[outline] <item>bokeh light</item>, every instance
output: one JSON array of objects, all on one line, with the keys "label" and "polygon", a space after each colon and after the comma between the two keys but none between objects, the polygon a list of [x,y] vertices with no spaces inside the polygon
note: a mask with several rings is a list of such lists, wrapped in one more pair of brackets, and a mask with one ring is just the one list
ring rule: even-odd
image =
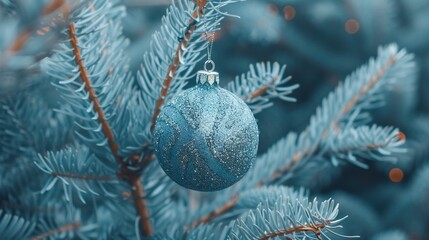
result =
[{"label": "bokeh light", "polygon": [[397,183],[402,181],[404,177],[404,175],[403,171],[399,168],[394,168],[389,171],[389,177],[391,181]]},{"label": "bokeh light", "polygon": [[284,7],[284,18],[289,21],[294,19],[296,15],[296,11],[294,7],[289,5],[289,6]]},{"label": "bokeh light", "polygon": [[345,26],[345,31],[350,34],[354,34],[358,32],[360,28],[360,26],[359,22],[355,19],[350,19],[346,21]]}]

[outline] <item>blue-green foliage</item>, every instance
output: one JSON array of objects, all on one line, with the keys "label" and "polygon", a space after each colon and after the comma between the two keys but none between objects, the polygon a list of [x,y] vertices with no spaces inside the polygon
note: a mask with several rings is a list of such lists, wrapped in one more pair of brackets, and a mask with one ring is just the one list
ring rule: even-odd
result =
[{"label": "blue-green foliage", "polygon": [[[115,173],[105,167],[89,150],[86,146],[76,146],[78,147],[69,148],[56,152],[47,152],[45,156],[39,155],[39,159],[35,163],[41,170],[50,176],[45,185],[41,191],[42,195],[45,192],[50,191],[57,183],[63,186],[66,199],[70,199],[69,192],[73,192],[68,188],[73,188],[77,193],[80,200],[85,203],[85,197],[81,194],[89,194],[97,196],[116,197],[121,190],[118,185],[121,182],[116,178]],[[124,187],[121,191],[125,191]]]},{"label": "blue-green foliage", "polygon": [[[232,227],[231,239],[259,239],[263,237],[274,238],[278,237],[298,239],[304,239],[307,237],[316,237],[316,233],[308,230],[298,231],[293,229],[298,229],[302,226],[312,226],[324,236],[328,233],[332,233],[342,219],[337,219],[339,204],[335,204],[333,200],[328,200],[323,202],[319,205],[317,200],[310,201],[306,198],[302,199],[296,198],[286,198],[280,195],[272,205],[267,202],[261,202],[255,210],[251,210],[247,215],[235,221]],[[320,225],[327,227],[316,227]],[[310,235],[315,234],[315,236]]]},{"label": "blue-green foliage", "polygon": [[4,213],[3,211],[0,211],[0,231],[2,234],[2,238],[6,240],[19,239],[23,239],[28,237],[32,232],[34,230],[35,224],[31,222],[17,216],[12,215],[8,213]]},{"label": "blue-green foliage", "polygon": [[[15,157],[29,155],[39,152],[57,149],[67,142],[68,137],[70,137],[70,129],[71,121],[62,114],[55,111],[49,107],[48,99],[43,98],[38,91],[25,91],[20,94],[3,99],[1,103],[1,115],[5,117],[0,118],[0,130],[1,134],[0,143],[1,159],[6,161]],[[51,91],[54,89],[38,86],[45,90]]]},{"label": "blue-green foliage", "polygon": [[[76,133],[91,149],[96,155],[101,157],[106,165],[112,165],[114,159],[108,146],[108,140],[103,133],[100,118],[109,123],[116,137],[124,134],[119,135],[119,129],[123,130],[123,124],[127,127],[128,123],[119,118],[127,114],[120,111],[128,111],[126,104],[118,106],[115,102],[129,86],[130,77],[127,71],[127,62],[123,53],[128,41],[121,36],[121,26],[119,20],[125,13],[123,8],[112,7],[110,1],[94,1],[90,7],[85,3],[71,13],[70,20],[75,26],[72,34],[70,29],[65,29],[66,33],[75,35],[77,46],[80,50],[80,59],[76,59],[71,41],[65,40],[51,57],[44,59],[41,64],[42,70],[55,79],[54,84],[70,107],[65,112],[75,119],[75,123],[81,128]],[[97,97],[104,116],[100,116],[94,109],[94,103],[90,98],[87,88],[92,88]],[[76,61],[80,61],[80,63],[87,71],[88,76],[91,82],[91,87],[81,79],[82,71]]]},{"label": "blue-green foliage", "polygon": [[[394,74],[398,72],[412,76],[414,72],[412,58],[403,51],[399,51],[395,45],[391,45],[385,48],[380,49],[378,58],[370,61],[368,66],[364,66],[359,70],[347,78],[344,84],[340,84],[328,97],[324,99],[321,106],[316,110],[316,114],[311,118],[309,126],[300,134],[290,133],[284,138],[280,140],[266,153],[256,160],[255,167],[247,174],[240,187],[246,189],[252,187],[261,182],[268,182],[272,181],[283,182],[293,177],[294,169],[272,177],[275,172],[299,159],[297,164],[293,165],[296,170],[301,164],[305,164],[315,158],[323,158],[336,164],[341,160],[349,161],[359,166],[363,166],[359,159],[391,160],[396,158],[392,153],[404,151],[400,148],[404,141],[398,137],[398,130],[388,127],[367,126],[363,124],[369,121],[368,109],[379,106],[375,101],[382,101],[384,92],[389,90],[388,85],[397,79]],[[361,95],[361,90],[367,86],[372,77],[376,75],[378,71],[393,55],[398,61],[386,69],[384,75],[376,81],[372,88],[368,88],[368,91]],[[358,97],[356,102],[354,97]]]},{"label": "blue-green foliage", "polygon": [[[194,1],[174,0],[162,19],[160,30],[154,34],[137,73],[131,70],[127,50],[129,41],[122,33],[122,20],[126,15],[125,7],[115,0],[67,1],[69,13],[56,14],[45,25],[43,11],[49,4],[43,1],[35,1],[25,5],[22,1],[2,0],[0,11],[0,29],[13,29],[0,36],[0,78],[15,79],[22,74],[32,84],[19,87],[20,91],[9,93],[0,100],[0,236],[4,239],[46,238],[51,239],[140,239],[144,237],[140,223],[146,220],[152,226],[154,239],[254,239],[265,238],[292,239],[309,239],[343,237],[336,229],[347,223],[336,201],[330,199],[320,202],[305,189],[285,186],[295,180],[308,181],[320,181],[319,174],[329,175],[321,166],[331,164],[336,167],[348,162],[364,168],[372,161],[396,161],[405,151],[402,135],[397,128],[372,124],[371,111],[382,107],[392,89],[401,88],[413,93],[416,72],[413,56],[394,44],[379,48],[378,55],[341,82],[322,102],[304,130],[290,133],[277,141],[268,151],[260,154],[255,164],[241,181],[229,189],[209,194],[195,193],[182,188],[169,179],[161,169],[155,157],[151,161],[152,134],[150,129],[158,98],[167,100],[183,90],[195,74],[195,69],[204,57],[207,43],[201,35],[206,32],[219,30],[221,21],[229,15],[224,8],[240,0],[208,1],[202,17],[194,15],[196,8]],[[285,65],[267,62],[250,65],[250,71],[240,75],[226,87],[245,101],[255,114],[275,105],[274,99],[295,101],[294,93],[299,84],[289,84]],[[395,208],[388,211],[389,219],[402,219],[408,206],[423,207],[419,205],[427,196],[427,167],[413,182],[409,193],[396,201]],[[286,30],[291,45],[306,56],[320,54],[326,58],[316,60],[333,70],[347,60],[348,56],[325,53],[318,45],[298,43],[304,38],[293,26]],[[142,219],[136,213],[130,180],[120,174],[137,174],[145,192],[136,198],[143,199],[150,219]],[[23,30],[32,29],[31,35],[42,26],[51,26],[50,30],[33,37],[34,42],[16,54],[8,48]],[[339,6],[332,4],[316,5],[310,10],[322,13],[319,17],[329,24],[329,11]],[[286,33],[276,34],[277,30],[267,29],[272,35],[263,38],[255,37],[255,41],[272,42]],[[167,96],[160,95],[166,77],[173,78]],[[55,46],[43,46],[48,51],[38,54],[34,52],[43,42],[55,42]],[[410,231],[415,225],[419,235],[424,227],[417,221],[404,228]],[[352,1],[356,7],[364,8],[373,4],[368,1]],[[112,150],[112,141],[118,144],[118,151]],[[106,128],[111,129],[112,137],[106,136]],[[393,221],[392,225],[399,228],[402,224]],[[423,210],[419,220],[428,216]],[[263,4],[254,2],[252,9]],[[171,67],[177,67],[177,72],[172,72]]]},{"label": "blue-green foliage", "polygon": [[[347,219],[347,228],[339,229],[338,228],[337,232],[344,235],[349,235],[356,234],[358,231],[361,239],[368,239],[375,234],[380,232],[381,220],[368,203],[355,198],[352,194],[350,194],[340,191],[333,193],[331,197],[335,199],[341,206],[342,214],[350,216]],[[339,237],[335,236],[331,236],[332,239],[342,239]]]},{"label": "blue-green foliage", "polygon": [[[273,63],[268,62],[266,63],[257,63],[256,66],[250,65],[250,70],[245,74],[236,77],[235,81],[229,82],[227,89],[243,99],[252,110],[256,114],[264,109],[272,106],[271,98],[278,98],[287,101],[296,101],[295,98],[288,96],[290,94],[300,86],[297,84],[290,86],[284,86],[291,78],[291,76],[283,78],[286,69],[286,65],[280,66],[277,62]],[[254,97],[253,94],[260,89],[264,89],[265,93]]]},{"label": "blue-green foliage", "polygon": [[[159,93],[164,86],[163,83],[167,76],[173,77],[174,79],[169,88],[167,98],[179,92],[188,84],[188,80],[195,76],[195,67],[205,56],[204,51],[207,47],[207,41],[200,37],[201,34],[214,31],[217,29],[220,22],[227,13],[221,12],[224,6],[240,1],[238,0],[230,0],[214,2],[209,1],[204,17],[200,17],[199,13],[194,16],[195,8],[195,2],[184,0],[172,1],[172,5],[168,8],[166,13],[162,19],[162,28],[154,33],[150,42],[150,48],[143,56],[143,63],[137,75],[137,81],[142,91],[144,107],[147,115],[153,114],[156,104],[156,100],[160,97]],[[170,65],[176,65],[173,60],[176,56],[176,51],[178,47],[178,43],[182,40],[187,43],[182,45],[178,53],[179,66],[176,72],[172,72]],[[195,29],[192,34],[188,36],[190,24],[195,24]]]}]

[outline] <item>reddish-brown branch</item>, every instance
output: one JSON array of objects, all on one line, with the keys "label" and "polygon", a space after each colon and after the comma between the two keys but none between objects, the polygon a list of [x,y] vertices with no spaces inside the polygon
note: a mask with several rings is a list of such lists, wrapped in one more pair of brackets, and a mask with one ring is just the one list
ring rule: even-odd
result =
[{"label": "reddish-brown branch", "polygon": [[16,52],[22,49],[27,41],[31,35],[31,30],[27,29],[26,29],[18,35],[16,39],[10,47],[9,50],[11,52]]},{"label": "reddish-brown branch", "polygon": [[[30,28],[27,28],[18,35],[15,41],[13,41],[13,44],[9,47],[9,51],[12,52],[16,52],[22,49],[25,45],[31,35],[32,31]],[[47,5],[42,11],[42,16],[47,15],[55,11],[64,5],[65,1],[66,0],[54,0],[52,3]]]},{"label": "reddish-brown branch", "polygon": [[264,85],[259,89],[246,96],[243,97],[243,100],[251,100],[257,97],[266,93],[270,86],[272,86],[275,82],[279,80],[279,76],[275,76],[268,84]]},{"label": "reddish-brown branch", "polygon": [[232,209],[235,205],[238,199],[238,195],[234,195],[232,199],[228,202],[219,208],[211,212],[207,215],[198,220],[193,222],[191,225],[193,227],[197,227],[198,225],[207,223],[225,213]]},{"label": "reddish-brown branch", "polygon": [[81,80],[85,83],[85,88],[84,86],[85,91],[89,93],[89,98],[93,105],[93,109],[98,115],[98,120],[102,127],[102,131],[106,138],[107,138],[109,147],[113,155],[114,155],[118,162],[120,162],[117,156],[118,150],[118,145],[114,139],[113,132],[110,127],[104,116],[104,113],[101,107],[99,100],[96,96],[95,92],[91,84],[91,80],[90,79],[82,58],[78,40],[76,35],[74,23],[70,23],[68,33],[75,58],[75,61],[78,66]]},{"label": "reddish-brown branch", "polygon": [[45,15],[47,15],[55,11],[63,6],[66,1],[67,0],[55,0],[50,3],[52,4],[47,5],[43,10],[42,14]]},{"label": "reddish-brown branch", "polygon": [[[131,193],[127,192],[122,192],[123,196],[128,197],[131,195],[136,212],[140,219],[140,227],[143,235],[147,237],[153,235],[153,229],[149,217],[149,212],[147,208],[147,203],[145,199],[145,193],[141,179],[141,172],[134,172],[130,170],[125,163],[123,163],[118,173],[118,177],[126,182],[130,185],[131,189]],[[133,165],[138,163],[138,160],[133,159]]]},{"label": "reddish-brown branch", "polygon": [[264,86],[252,93],[248,96],[245,97],[246,101],[248,99],[250,100],[255,98],[265,93],[266,93],[266,92],[268,89],[268,85],[264,85]]},{"label": "reddish-brown branch", "polygon": [[151,236],[153,233],[153,229],[149,219],[149,214],[148,210],[146,206],[146,202],[144,198],[144,190],[139,176],[137,176],[129,180],[130,185],[131,185],[133,201],[136,208],[137,213],[140,218],[141,228],[142,232],[144,236]]},{"label": "reddish-brown branch", "polygon": [[149,213],[146,207],[146,202],[144,198],[144,192],[142,184],[140,180],[140,174],[135,173],[130,171],[126,165],[118,155],[118,151],[119,147],[114,138],[113,132],[110,127],[109,123],[105,119],[103,110],[93,88],[86,68],[85,67],[81,54],[74,24],[72,23],[69,27],[68,33],[73,51],[76,63],[78,66],[81,80],[85,83],[84,89],[89,94],[89,98],[93,105],[93,109],[98,115],[98,120],[102,127],[102,131],[105,137],[107,138],[109,147],[117,162],[121,165],[121,169],[118,175],[119,177],[130,184],[132,191],[133,200],[137,213],[140,218],[142,234],[149,237],[153,232],[151,224],[149,220]]},{"label": "reddish-brown branch", "polygon": [[[362,97],[368,93],[368,91],[372,89],[380,78],[384,75],[387,69],[397,61],[397,57],[392,55],[389,59],[375,75],[371,77],[369,82],[360,89],[359,93],[354,96],[345,106],[338,116],[333,121],[330,126],[336,126],[339,119],[350,111],[358,102]],[[292,161],[283,168],[275,172],[271,177],[272,180],[278,177],[283,175],[284,173],[289,171],[301,161],[305,157],[314,151],[309,150],[304,151],[299,151],[292,157]],[[329,126],[322,134],[323,138],[326,138],[329,130]],[[397,136],[404,139],[404,134]]]},{"label": "reddish-brown branch", "polygon": [[160,91],[160,96],[157,101],[152,118],[151,125],[151,130],[154,130],[157,118],[161,110],[161,107],[165,104],[166,97],[172,82],[180,66],[180,57],[183,56],[184,50],[188,46],[191,35],[194,31],[197,23],[194,19],[203,15],[203,10],[206,4],[206,0],[193,0],[197,4],[193,13],[193,18],[190,19],[189,22],[188,30],[185,32],[184,37],[179,43],[176,50],[174,55],[173,60],[168,69],[165,79],[163,83],[161,93]]},{"label": "reddish-brown branch", "polygon": [[[393,56],[389,58],[389,59],[382,67],[377,73],[375,76],[372,76],[368,84],[363,86],[358,94],[353,97],[346,105],[342,112],[342,116],[343,115],[350,111],[363,96],[367,94],[367,92],[373,88],[377,82],[385,73],[387,69],[397,61],[397,56]],[[339,118],[340,117],[336,118],[339,119]]]},{"label": "reddish-brown branch", "polygon": [[79,175],[71,173],[62,173],[54,172],[50,174],[55,177],[61,177],[77,179],[86,180],[103,181],[109,181],[113,179],[109,176],[105,176],[83,175]]},{"label": "reddish-brown branch", "polygon": [[384,142],[380,143],[375,143],[367,145],[361,146],[356,146],[352,148],[348,148],[340,150],[339,150],[336,152],[343,153],[359,151],[373,151],[380,148],[385,147],[393,141],[395,140],[404,141],[406,137],[404,133],[400,132],[396,132],[398,133],[393,137],[387,139],[386,138]]},{"label": "reddish-brown branch", "polygon": [[76,230],[80,228],[80,223],[78,222],[74,223],[71,223],[49,231],[35,236],[30,239],[35,240],[39,240],[44,239],[50,236],[63,232],[68,232]]},{"label": "reddish-brown branch", "polygon": [[[294,233],[303,232],[312,232],[316,235],[317,239],[322,240],[320,228],[321,229],[325,227],[325,225],[320,223],[312,226],[301,226],[293,227],[288,229],[271,232],[263,235],[258,239],[263,240],[267,240],[271,238],[274,238],[283,236]],[[329,224],[329,222],[326,223]]]}]

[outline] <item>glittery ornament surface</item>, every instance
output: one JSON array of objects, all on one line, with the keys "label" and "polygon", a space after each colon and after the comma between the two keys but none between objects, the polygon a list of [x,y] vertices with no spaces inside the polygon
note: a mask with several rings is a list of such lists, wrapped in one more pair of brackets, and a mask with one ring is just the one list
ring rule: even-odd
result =
[{"label": "glittery ornament surface", "polygon": [[252,165],[256,155],[259,139],[257,124],[251,111],[245,103],[235,95],[220,87],[216,83],[212,85],[206,82],[185,91],[175,97],[164,106],[157,120],[154,135],[154,147],[160,164],[168,176],[184,187],[200,191],[214,191],[223,189],[230,186],[240,180]]}]

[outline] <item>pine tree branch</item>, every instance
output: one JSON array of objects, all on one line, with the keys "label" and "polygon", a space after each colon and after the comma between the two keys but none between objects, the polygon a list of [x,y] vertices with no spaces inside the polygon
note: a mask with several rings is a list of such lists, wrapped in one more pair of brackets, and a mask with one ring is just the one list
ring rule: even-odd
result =
[{"label": "pine tree branch", "polygon": [[[291,152],[286,154],[289,158],[286,166],[274,170],[266,175],[268,180],[256,181],[254,186],[252,183],[252,187],[259,188],[282,177],[293,169],[301,162],[311,156],[318,154],[325,154],[330,155],[338,153],[339,157],[347,158],[354,154],[361,156],[368,152],[375,151],[386,148],[394,148],[406,139],[404,134],[396,130],[386,128],[382,129],[377,127],[371,128],[365,126],[351,131],[347,132],[340,128],[339,124],[347,119],[347,115],[355,108],[360,106],[365,97],[369,97],[379,92],[377,83],[399,59],[404,59],[397,52],[392,55],[385,58],[387,60],[376,65],[376,69],[372,70],[375,74],[365,78],[356,79],[364,83],[357,87],[356,94],[353,90],[352,94],[346,95],[344,103],[334,110],[333,117],[325,118],[322,116],[317,115],[317,119],[310,124],[323,124],[317,131],[324,134],[317,134],[321,138],[315,138],[316,144],[305,144],[306,138],[311,137],[311,127],[307,128],[299,137],[292,137],[290,142],[285,140],[285,143],[296,145],[291,150]],[[220,207],[191,224],[193,226],[197,226],[208,222],[217,217],[225,213],[232,208],[240,196],[234,196],[235,200],[231,199],[225,204],[222,203]],[[340,148],[329,146],[332,140],[335,147],[335,141],[340,142],[346,137],[355,139],[356,136],[356,141],[346,141],[339,145]],[[377,135],[377,137],[368,137],[368,132]],[[344,94],[343,87],[336,94]],[[330,129],[334,129],[334,133],[328,134]],[[280,155],[279,160],[284,159],[284,155]],[[255,94],[259,94],[259,90],[265,90],[260,88]],[[333,119],[327,122],[325,119]],[[331,101],[336,98],[331,97]],[[322,106],[327,108],[330,106]],[[324,113],[324,110],[319,111]]]},{"label": "pine tree branch", "polygon": [[75,223],[67,224],[55,229],[53,229],[49,231],[35,236],[30,239],[35,240],[39,240],[44,239],[46,238],[62,232],[68,232],[76,230],[80,228],[81,226],[79,222],[77,222]]},{"label": "pine tree branch", "polygon": [[9,51],[12,52],[16,52],[22,49],[25,45],[31,35],[31,31],[30,29],[26,29],[20,33],[15,40],[11,46],[10,45]]},{"label": "pine tree branch", "polygon": [[317,238],[321,240],[321,235],[325,235],[325,232],[336,233],[331,230],[342,227],[338,224],[346,218],[338,218],[339,208],[339,204],[330,199],[319,203],[315,197],[312,201],[308,199],[308,194],[301,190],[297,192],[289,188],[282,186],[275,186],[271,187],[265,187],[258,189],[251,190],[246,193],[243,192],[234,214],[229,216],[235,218],[231,225],[229,234],[230,239],[277,239],[282,238],[305,239],[309,236],[307,232],[311,232],[315,233]]},{"label": "pine tree branch", "polygon": [[[33,26],[34,26],[32,23],[31,25],[26,27],[16,36],[15,40],[13,40],[11,44],[4,53],[0,53],[0,66],[1,66],[6,63],[8,59],[9,59],[17,52],[23,49],[26,44],[34,31]],[[52,3],[45,6],[41,13],[41,17],[48,15],[53,12],[59,9],[64,5],[65,1],[66,0],[54,0]],[[64,12],[65,15],[69,14],[67,8]]]},{"label": "pine tree branch", "polygon": [[198,220],[193,222],[191,225],[194,228],[202,224],[208,223],[209,222],[227,212],[232,209],[235,205],[238,199],[238,195],[234,195],[232,199],[228,202],[222,206],[215,210],[211,212],[207,215]]},{"label": "pine tree branch", "polygon": [[102,131],[105,136],[108,140],[108,144],[111,151],[118,163],[122,163],[117,155],[118,151],[118,145],[114,139],[113,132],[110,127],[108,122],[106,120],[98,98],[97,98],[94,90],[91,85],[91,81],[88,74],[87,70],[81,57],[81,53],[78,41],[75,30],[75,26],[72,22],[69,26],[68,33],[75,58],[75,61],[79,68],[80,75],[81,79],[85,84],[85,91],[88,92],[90,101],[93,103],[93,109],[98,115],[98,120],[102,127]]},{"label": "pine tree branch", "polygon": [[[233,209],[239,199],[239,195],[234,195],[231,200],[226,203],[198,220],[193,222],[190,226],[194,228],[202,224],[205,224],[224,214]],[[318,230],[326,225],[318,224],[317,223],[316,227],[308,226],[301,226],[271,233],[263,236],[259,239],[265,239],[274,238],[279,236],[283,236],[288,234],[305,231],[310,231],[314,232],[319,239],[321,239],[320,230]],[[340,153],[358,151],[371,151],[380,148],[384,147],[393,140],[388,138],[385,142],[372,144],[366,146],[355,148],[351,148],[339,150]],[[314,152],[308,152],[306,153],[298,152],[293,156],[292,160],[295,164],[308,155],[314,154]],[[405,136],[402,132],[398,132],[395,137],[401,141],[405,141]],[[259,188],[267,184],[267,182],[263,181],[256,185],[256,188]],[[278,173],[273,174],[273,178],[279,178],[283,173],[278,172]],[[291,168],[295,165],[291,164]],[[189,227],[184,228],[189,230]]]},{"label": "pine tree branch", "polygon": [[55,0],[50,3],[52,4],[47,5],[43,10],[43,15],[47,15],[55,11],[63,6],[66,1],[67,0]]},{"label": "pine tree branch", "polygon": [[[281,237],[289,234],[301,232],[312,232],[316,235],[317,239],[321,240],[322,238],[320,229],[325,227],[325,224],[320,223],[313,226],[311,225],[302,225],[279,231],[271,232],[265,234],[258,239],[263,240],[267,240],[272,238]],[[329,221],[326,223],[329,224]]]},{"label": "pine tree branch", "polygon": [[206,0],[193,0],[196,4],[194,12],[192,17],[189,21],[189,24],[186,31],[185,30],[184,38],[181,39],[177,47],[173,60],[168,69],[166,77],[162,85],[162,90],[161,88],[160,96],[157,101],[155,109],[152,117],[151,126],[151,130],[154,130],[157,118],[161,110],[161,107],[164,105],[166,98],[168,92],[171,84],[180,66],[180,59],[189,43],[192,34],[196,28],[198,21],[194,20],[197,18],[203,16],[203,10],[206,4]]},{"label": "pine tree branch", "polygon": [[[339,114],[335,117],[333,122],[328,126],[324,129],[322,136],[321,141],[319,141],[317,147],[310,149],[303,149],[295,154],[292,158],[287,165],[273,173],[271,177],[272,180],[277,178],[288,172],[298,164],[301,160],[310,155],[314,154],[320,147],[321,142],[328,137],[328,133],[331,126],[338,130],[337,126],[340,119],[350,111],[358,102],[361,99],[374,87],[379,79],[383,77],[386,72],[397,60],[396,54],[391,57],[388,60],[379,70],[376,75],[372,76],[370,79],[370,81],[359,90],[359,94],[355,95],[352,99],[347,102],[345,106]],[[263,181],[261,184],[265,184]]]},{"label": "pine tree branch", "polygon": [[[341,111],[341,115],[336,118],[338,120],[352,109],[360,99],[366,95],[368,91],[374,87],[378,80],[384,76],[386,72],[397,60],[397,59],[396,55],[393,55],[381,68],[377,73],[376,75],[371,77],[369,83],[361,88],[359,94],[355,95],[346,105],[342,112]],[[333,121],[332,125],[336,125],[338,123]],[[326,129],[325,132],[327,131]]]},{"label": "pine tree branch", "polygon": [[286,65],[281,66],[276,62],[272,63],[268,62],[262,62],[254,65],[249,65],[250,68],[248,72],[236,77],[235,80],[227,84],[227,89],[244,100],[246,103],[255,114],[273,105],[271,99],[276,98],[286,101],[296,101],[296,99],[289,96],[300,85],[296,84],[288,86],[284,85],[292,78],[289,76],[284,78],[284,74],[286,69]]},{"label": "pine tree branch", "polygon": [[[31,28],[27,28],[19,34],[16,39],[13,43],[9,48],[10,53],[11,52],[16,52],[20,50],[24,47],[28,40],[31,35],[32,31]],[[42,16],[46,16],[60,8],[64,5],[65,1],[66,0],[55,0],[43,8],[42,12]]]},{"label": "pine tree branch", "polygon": [[[326,153],[327,155],[336,153],[337,154],[342,154],[350,152],[359,152],[372,151],[388,146],[395,138],[402,142],[404,142],[406,138],[405,134],[401,132],[397,132],[397,134],[392,138],[384,139],[384,141],[382,142],[371,143],[367,145],[357,146],[350,148],[339,149],[334,151],[329,151]],[[271,181],[280,177],[284,174],[292,170],[292,168],[298,164],[301,160],[312,155],[316,155],[320,150],[320,145],[314,150],[309,150],[304,152],[299,150],[291,159],[290,163],[284,168],[278,171],[274,172],[269,181],[262,181],[256,185],[259,187],[264,185]]]},{"label": "pine tree branch", "polygon": [[94,111],[98,113],[98,120],[102,127],[102,131],[104,135],[108,140],[109,147],[118,164],[122,166],[118,176],[129,183],[132,190],[133,200],[137,213],[140,218],[142,231],[144,236],[150,236],[153,232],[149,219],[149,214],[146,208],[146,202],[144,198],[144,191],[140,179],[140,174],[132,173],[125,164],[122,158],[118,156],[118,151],[119,147],[114,138],[114,135],[112,130],[105,118],[102,108],[93,88],[92,89],[91,82],[87,70],[84,65],[83,58],[82,60],[78,41],[73,22],[69,27],[68,33],[75,58],[75,61],[79,68],[80,76],[85,85],[85,89],[89,94],[89,98],[92,102]]},{"label": "pine tree branch", "polygon": [[[371,151],[387,146],[388,144],[396,139],[398,139],[403,142],[407,139],[406,138],[405,134],[401,132],[397,132],[393,138],[384,139],[384,141],[380,142],[371,143],[366,145],[360,146],[355,146],[347,148],[340,149],[334,152],[338,153],[342,153],[364,151]],[[332,151],[329,151],[328,154],[332,153]]]}]

